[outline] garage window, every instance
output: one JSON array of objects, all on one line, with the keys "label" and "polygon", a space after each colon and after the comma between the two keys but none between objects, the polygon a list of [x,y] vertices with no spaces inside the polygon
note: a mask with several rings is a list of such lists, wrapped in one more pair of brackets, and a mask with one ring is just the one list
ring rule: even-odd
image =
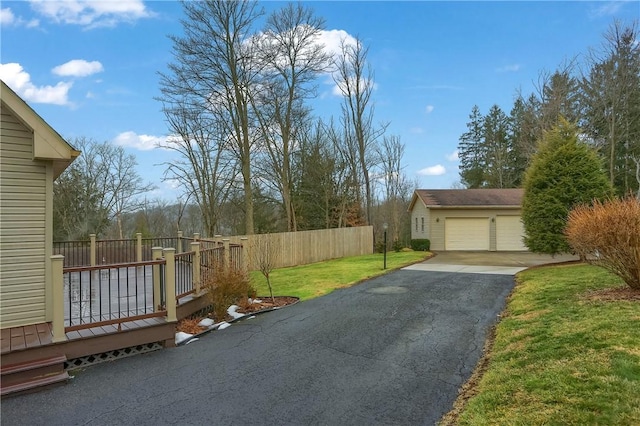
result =
[{"label": "garage window", "polygon": [[421,230],[424,234],[425,229],[424,222],[424,217],[422,217],[421,220]]},{"label": "garage window", "polygon": [[418,230],[418,219],[416,216],[415,221],[415,229],[417,233]]}]

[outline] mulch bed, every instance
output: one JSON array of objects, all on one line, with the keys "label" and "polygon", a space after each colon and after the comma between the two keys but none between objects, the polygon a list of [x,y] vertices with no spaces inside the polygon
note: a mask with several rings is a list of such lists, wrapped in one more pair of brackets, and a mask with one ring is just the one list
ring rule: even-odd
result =
[{"label": "mulch bed", "polygon": [[584,299],[592,301],[640,301],[640,291],[633,289],[629,287],[619,287],[615,288],[612,288],[588,292],[584,297]]},{"label": "mulch bed", "polygon": [[[235,312],[246,314],[259,313],[286,306],[293,304],[299,301],[299,299],[295,297],[283,296],[275,296],[273,301],[269,296],[265,297],[258,297],[257,299],[262,301],[259,303],[253,303],[249,304],[248,301],[236,303],[239,307]],[[192,334],[198,334],[208,329],[198,325],[202,319],[207,317],[187,318],[180,320],[177,325],[177,331]],[[230,322],[234,320],[234,318],[230,316],[226,316],[224,321]],[[213,313],[208,316],[212,317]]]}]

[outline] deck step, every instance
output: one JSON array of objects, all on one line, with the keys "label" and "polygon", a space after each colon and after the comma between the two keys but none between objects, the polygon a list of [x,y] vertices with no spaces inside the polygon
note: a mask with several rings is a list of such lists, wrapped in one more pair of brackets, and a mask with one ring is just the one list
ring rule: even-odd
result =
[{"label": "deck step", "polygon": [[27,381],[21,382],[6,386],[3,385],[1,389],[0,394],[3,397],[20,393],[25,393],[30,391],[41,390],[46,387],[54,385],[66,383],[66,381],[70,378],[67,372],[65,372],[34,378]]},{"label": "deck step", "polygon": [[3,396],[13,393],[20,392],[65,381],[69,378],[68,374],[64,371],[64,365],[67,360],[66,356],[62,355],[56,355],[51,357],[32,361],[3,365],[0,370],[0,395]]}]

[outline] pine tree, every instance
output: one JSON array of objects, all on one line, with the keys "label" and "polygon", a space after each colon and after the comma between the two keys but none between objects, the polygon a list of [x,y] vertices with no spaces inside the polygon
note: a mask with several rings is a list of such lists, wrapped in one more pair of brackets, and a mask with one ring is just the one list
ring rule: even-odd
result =
[{"label": "pine tree", "polygon": [[477,105],[474,105],[467,124],[468,131],[460,137],[458,146],[460,162],[460,174],[462,183],[469,188],[479,188],[483,186],[485,181],[484,172],[485,163],[484,150],[484,119]]},{"label": "pine tree", "polygon": [[579,131],[576,126],[561,117],[557,126],[545,133],[538,152],[534,157],[525,177],[522,219],[525,227],[525,245],[532,251],[538,253],[555,254],[568,252],[570,248],[563,234],[569,211],[578,204],[591,203],[594,199],[603,200],[612,194],[612,189],[602,168],[596,153],[578,138]]}]

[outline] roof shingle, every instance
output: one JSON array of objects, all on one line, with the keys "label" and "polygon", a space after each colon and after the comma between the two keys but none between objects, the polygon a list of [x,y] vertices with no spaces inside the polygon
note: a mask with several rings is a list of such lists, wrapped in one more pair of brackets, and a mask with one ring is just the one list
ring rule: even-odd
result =
[{"label": "roof shingle", "polygon": [[475,206],[479,207],[488,206],[521,206],[523,197],[523,189],[518,188],[516,189],[451,189],[445,190],[439,189],[435,190],[427,189],[419,189],[415,191],[417,195],[424,203],[428,207],[432,207]]}]

